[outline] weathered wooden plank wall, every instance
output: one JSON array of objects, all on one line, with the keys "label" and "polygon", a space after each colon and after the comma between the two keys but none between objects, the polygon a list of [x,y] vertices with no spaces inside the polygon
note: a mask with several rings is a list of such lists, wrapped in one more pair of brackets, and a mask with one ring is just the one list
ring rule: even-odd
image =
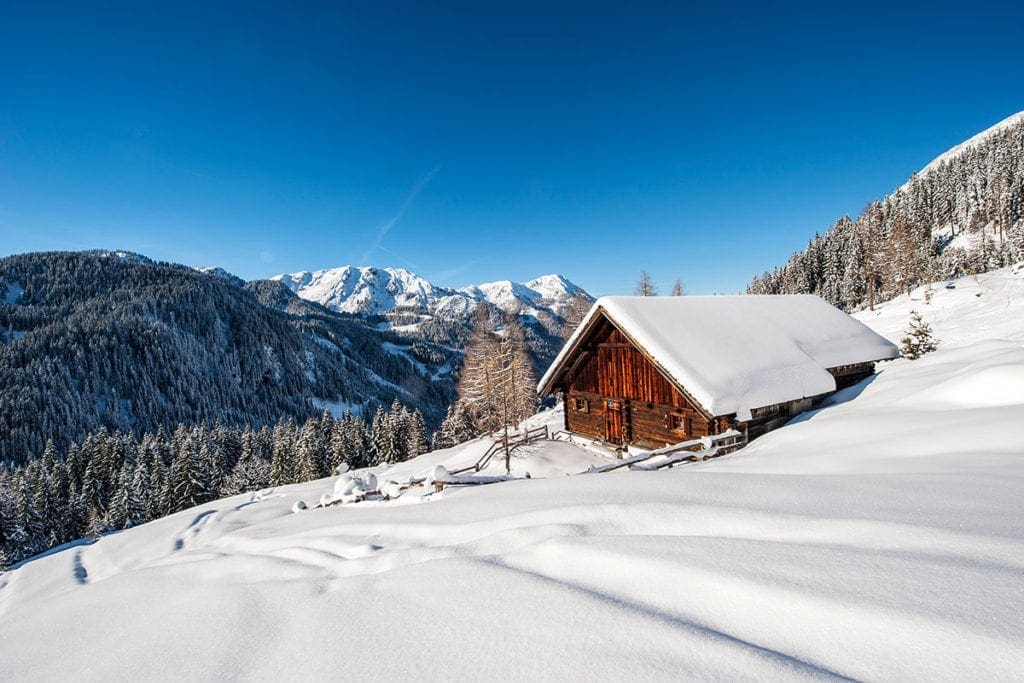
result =
[{"label": "weathered wooden plank wall", "polygon": [[[583,357],[566,379],[566,421],[570,430],[603,439],[609,439],[606,401],[612,400],[621,402],[624,436],[625,442],[648,447],[657,447],[711,434],[711,424],[703,414],[663,376],[654,364],[607,321],[602,321],[591,333],[582,348]],[[674,429],[673,415],[681,417],[683,429]],[[576,405],[576,400],[585,401],[580,410]]]}]

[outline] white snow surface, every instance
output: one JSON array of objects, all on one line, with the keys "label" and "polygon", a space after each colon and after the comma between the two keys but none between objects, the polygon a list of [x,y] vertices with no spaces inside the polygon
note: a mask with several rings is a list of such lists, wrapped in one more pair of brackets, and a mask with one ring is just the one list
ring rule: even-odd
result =
[{"label": "white snow surface", "polygon": [[[656,472],[631,471],[565,476],[606,460],[599,455],[566,442],[540,442],[514,455],[512,482],[470,487],[406,489],[394,502],[372,501],[290,512],[296,500],[315,501],[333,490],[334,478],[219,500],[88,544],[66,546],[0,575],[0,678],[7,680],[273,680],[332,679],[368,670],[403,679],[602,680],[763,680],[843,677],[872,680],[1016,680],[1024,669],[1024,401],[1018,388],[1024,366],[1024,276],[1007,269],[934,287],[930,304],[920,291],[857,316],[893,340],[903,333],[911,307],[922,311],[942,340],[938,351],[919,360],[884,362],[874,379],[839,392],[823,406],[726,457]],[[451,472],[478,459],[489,443],[481,440],[374,471],[381,482],[425,476],[438,464]],[[561,415],[550,410],[531,420],[557,427]]]},{"label": "white snow surface", "polygon": [[835,391],[835,380],[826,368],[897,357],[898,349],[871,329],[816,296],[809,295],[739,296],[631,297],[603,297],[596,302],[539,383],[542,393],[573,346],[586,332],[589,322],[603,311],[711,414],[718,416]]}]

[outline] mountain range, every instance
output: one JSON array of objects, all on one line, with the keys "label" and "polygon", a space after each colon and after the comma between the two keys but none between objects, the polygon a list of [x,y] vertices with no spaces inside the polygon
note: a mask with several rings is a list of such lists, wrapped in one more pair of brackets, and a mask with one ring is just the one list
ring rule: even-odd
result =
[{"label": "mountain range", "polygon": [[532,360],[538,368],[547,364],[558,350],[569,299],[584,292],[561,276],[546,276],[525,284],[495,283],[458,290],[441,289],[406,271],[374,268],[342,269],[309,275],[308,284],[319,283],[334,296],[323,305],[311,298],[314,290],[298,285],[306,279],[244,281],[218,268],[192,268],[121,251],[27,253],[0,259],[0,462],[17,464],[41,455],[48,439],[60,450],[101,427],[142,433],[184,424],[266,425],[288,416],[300,421],[321,412],[361,411],[396,400],[421,411],[428,426],[436,426],[454,398],[463,345],[478,304],[498,320],[517,312],[526,329]]},{"label": "mountain range", "polygon": [[468,317],[474,314],[477,304],[488,304],[505,313],[555,319],[564,317],[571,299],[578,294],[587,295],[580,287],[558,274],[544,275],[524,283],[505,280],[453,289],[435,285],[411,271],[400,268],[387,268],[342,266],[336,268],[277,275],[271,278],[284,284],[301,298],[318,303],[339,313],[406,317],[411,314],[421,316],[421,321],[437,317]]},{"label": "mountain range", "polygon": [[391,331],[408,339],[420,339],[460,349],[466,340],[479,307],[483,307],[500,327],[503,316],[514,315],[523,323],[535,368],[540,374],[560,350],[567,317],[576,297],[588,302],[594,300],[583,289],[560,274],[544,275],[523,283],[503,280],[455,289],[439,286],[406,269],[342,266],[336,268],[277,275],[270,279],[282,284],[299,297],[340,314],[357,317],[376,324],[378,329]]}]

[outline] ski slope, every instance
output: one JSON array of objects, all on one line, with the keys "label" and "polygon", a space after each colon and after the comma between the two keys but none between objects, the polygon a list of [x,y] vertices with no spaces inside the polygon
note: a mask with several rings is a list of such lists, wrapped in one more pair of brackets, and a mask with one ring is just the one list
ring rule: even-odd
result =
[{"label": "ski slope", "polygon": [[[1011,680],[1024,670],[1024,272],[1005,270],[933,286],[929,303],[922,289],[856,317],[896,342],[913,307],[922,312],[942,341],[938,351],[919,360],[883,363],[874,379],[843,391],[823,406],[727,457],[656,472],[626,471],[568,476],[604,461],[599,454],[559,441],[534,445],[513,459],[515,482],[431,492],[414,489],[393,502],[374,501],[291,513],[296,499],[311,505],[333,489],[332,479],[229,498],[30,561],[0,577],[0,679],[9,680],[144,678],[259,680],[354,677],[515,679],[858,679]],[[476,460],[488,444],[473,442],[374,473],[382,480],[424,475],[437,463],[453,469]],[[533,418],[558,424],[557,412]]]}]

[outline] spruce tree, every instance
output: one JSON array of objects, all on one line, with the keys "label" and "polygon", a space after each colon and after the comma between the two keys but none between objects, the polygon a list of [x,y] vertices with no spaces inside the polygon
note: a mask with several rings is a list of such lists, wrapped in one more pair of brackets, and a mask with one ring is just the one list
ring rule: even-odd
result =
[{"label": "spruce tree", "polygon": [[470,440],[476,437],[478,433],[474,426],[472,416],[466,404],[460,400],[450,406],[444,419],[435,434],[433,440],[433,449],[437,450],[452,447]]},{"label": "spruce tree", "polygon": [[296,466],[295,481],[300,482],[310,481],[320,477],[319,456],[317,449],[316,420],[310,420],[300,429],[298,441],[296,445],[297,462]]},{"label": "spruce tree", "polygon": [[270,482],[270,464],[252,450],[243,447],[242,452],[231,473],[226,477],[221,491],[222,495],[227,496],[258,490],[267,487]]},{"label": "spruce tree", "polygon": [[296,479],[295,426],[290,420],[281,420],[275,426],[273,432],[272,458],[270,470],[270,485],[279,486],[293,483]]},{"label": "spruce tree", "polygon": [[127,488],[125,504],[125,528],[132,527],[146,522],[151,518],[150,513],[149,498],[152,494],[152,484],[150,474],[150,461],[146,459],[140,459],[136,464],[132,472],[131,480]]},{"label": "spruce tree", "polygon": [[937,349],[938,341],[933,337],[930,325],[924,321],[922,316],[916,310],[912,310],[908,332],[905,337],[901,339],[901,345],[900,349],[903,356],[911,360],[914,360]]},{"label": "spruce tree", "polygon": [[209,481],[200,450],[201,446],[194,438],[186,438],[182,443],[181,448],[171,466],[169,474],[169,512],[174,512],[186,509],[205,502],[210,499]]},{"label": "spruce tree", "polygon": [[430,445],[427,437],[427,432],[422,415],[418,409],[412,413],[410,420],[409,443],[408,449],[409,457],[413,457],[427,453],[430,449]]},{"label": "spruce tree", "polygon": [[127,528],[127,511],[129,495],[130,481],[130,473],[125,471],[129,468],[125,467],[121,471],[118,476],[116,487],[104,521],[107,529],[116,530]]}]

